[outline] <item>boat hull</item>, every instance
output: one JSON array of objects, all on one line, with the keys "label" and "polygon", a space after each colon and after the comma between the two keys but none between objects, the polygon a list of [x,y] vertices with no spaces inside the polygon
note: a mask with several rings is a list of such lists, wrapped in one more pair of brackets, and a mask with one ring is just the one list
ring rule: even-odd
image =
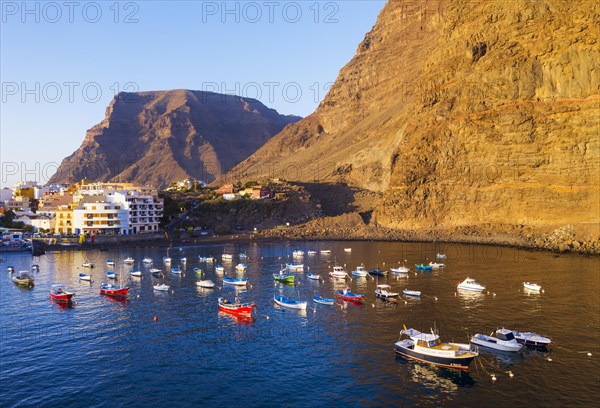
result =
[{"label": "boat hull", "polygon": [[50,299],[56,302],[67,303],[72,301],[72,297],[74,296],[74,293],[64,293],[60,294],[50,293]]},{"label": "boat hull", "polygon": [[333,306],[335,301],[334,299],[324,298],[319,296],[315,296],[313,299],[314,302],[319,304],[330,305],[328,306]]},{"label": "boat hull", "polygon": [[342,299],[342,300],[358,304],[363,304],[364,302],[364,297],[360,295],[352,295],[348,294],[338,293],[338,298]]},{"label": "boat hull", "polygon": [[120,298],[126,298],[129,288],[109,289],[111,288],[100,288],[100,294],[103,295],[111,297]]},{"label": "boat hull", "polygon": [[477,336],[473,336],[470,340],[472,344],[479,346],[497,350],[499,351],[512,352],[516,352],[520,351],[524,346],[515,341],[513,344],[504,344],[497,342],[486,340],[487,336],[483,338]]},{"label": "boat hull", "polygon": [[414,350],[395,344],[395,352],[399,355],[420,362],[427,363],[446,368],[461,370],[468,370],[469,366],[476,356],[458,357],[454,358],[428,355],[416,352]]},{"label": "boat hull", "polygon": [[253,311],[256,305],[255,303],[240,304],[236,303],[227,303],[226,301],[220,300],[219,303],[219,310],[226,313],[240,317],[247,318],[253,318]]},{"label": "boat hull", "polygon": [[275,297],[274,299],[275,303],[282,307],[293,309],[304,310],[306,310],[307,306],[307,302],[291,302],[282,300]]}]

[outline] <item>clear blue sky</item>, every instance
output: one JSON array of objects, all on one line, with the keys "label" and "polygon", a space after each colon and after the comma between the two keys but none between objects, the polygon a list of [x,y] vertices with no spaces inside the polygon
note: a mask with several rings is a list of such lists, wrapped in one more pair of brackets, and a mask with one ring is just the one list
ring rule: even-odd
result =
[{"label": "clear blue sky", "polygon": [[256,98],[282,113],[306,116],[314,110],[341,69],[353,56],[359,43],[374,24],[385,1],[244,1],[236,2],[206,1],[66,2],[24,2],[1,0],[0,71],[2,90],[0,126],[2,173],[0,184],[4,187],[24,178],[45,183],[62,159],[78,148],[88,129],[103,119],[106,108],[116,91],[188,89],[234,93]]}]

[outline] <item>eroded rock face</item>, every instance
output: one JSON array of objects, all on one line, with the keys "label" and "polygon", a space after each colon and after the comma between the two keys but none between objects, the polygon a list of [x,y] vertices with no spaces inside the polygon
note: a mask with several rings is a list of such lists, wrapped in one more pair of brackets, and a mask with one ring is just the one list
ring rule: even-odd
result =
[{"label": "eroded rock face", "polygon": [[600,7],[597,2],[568,2],[561,0],[470,1],[409,1],[389,1],[350,62],[342,70],[326,98],[311,116],[285,129],[234,170],[239,174],[278,176],[298,181],[337,181],[383,193],[373,215],[372,222],[391,228],[452,228],[475,224],[493,230],[496,224],[533,226],[545,234],[562,225],[574,225],[575,239],[583,230],[587,236],[599,236],[600,192],[600,56],[599,39]]},{"label": "eroded rock face", "polygon": [[210,182],[232,168],[255,151],[285,126],[300,119],[294,116],[284,116],[252,99],[199,91],[173,90],[156,92],[122,93],[114,98],[107,109],[105,119],[99,124],[88,130],[80,148],[63,161],[50,182],[59,183],[78,181],[84,178],[101,181],[130,181],[161,188],[176,180],[191,177]]}]

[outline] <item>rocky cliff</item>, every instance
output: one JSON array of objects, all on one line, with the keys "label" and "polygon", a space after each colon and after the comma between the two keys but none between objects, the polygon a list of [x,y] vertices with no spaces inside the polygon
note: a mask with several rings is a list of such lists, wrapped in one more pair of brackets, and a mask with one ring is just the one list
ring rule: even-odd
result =
[{"label": "rocky cliff", "polygon": [[381,199],[372,201],[372,224],[406,230],[425,230],[448,237],[452,231],[467,228],[475,234],[485,234],[493,242],[494,230],[503,235],[518,235],[528,230],[526,238],[540,246],[562,227],[573,231],[562,245],[570,245],[580,239],[598,241],[600,209],[600,50],[599,45],[600,5],[596,2],[571,2],[562,0],[410,1],[391,0],[386,4],[372,30],[365,36],[354,57],[340,72],[330,92],[312,115],[290,126],[234,169],[230,176],[241,178],[279,177],[307,182],[340,182],[379,193]]},{"label": "rocky cliff", "polygon": [[190,177],[209,182],[220,176],[250,155],[288,124],[301,119],[294,116],[283,116],[253,99],[207,92],[183,90],[153,92],[121,93],[113,99],[106,111],[105,119],[99,124],[88,130],[82,145],[72,154],[63,160],[55,175],[50,179],[50,183],[65,183],[85,179],[102,181],[130,181],[161,188],[174,181]]}]

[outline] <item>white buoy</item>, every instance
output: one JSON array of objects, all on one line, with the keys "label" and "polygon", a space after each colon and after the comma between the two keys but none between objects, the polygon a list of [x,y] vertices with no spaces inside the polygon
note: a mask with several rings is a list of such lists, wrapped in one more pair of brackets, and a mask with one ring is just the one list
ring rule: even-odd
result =
[{"label": "white buoy", "polygon": [[493,293],[494,298],[496,295],[496,293]]},{"label": "white buoy", "polygon": [[434,300],[437,301],[439,299],[436,297],[434,297]]},{"label": "white buoy", "polygon": [[509,377],[512,378],[514,377],[514,373],[513,375],[512,371],[508,371]]},{"label": "white buoy", "polygon": [[492,381],[496,381],[497,379],[495,375],[495,373],[494,375],[493,373],[491,377]]},{"label": "white buoy", "polygon": [[373,309],[375,306],[375,304],[372,304]]},{"label": "white buoy", "polygon": [[591,357],[592,355],[591,351],[590,353],[589,351],[587,354],[588,357]]},{"label": "white buoy", "polygon": [[547,360],[547,361],[552,362],[552,358],[548,357]]}]

